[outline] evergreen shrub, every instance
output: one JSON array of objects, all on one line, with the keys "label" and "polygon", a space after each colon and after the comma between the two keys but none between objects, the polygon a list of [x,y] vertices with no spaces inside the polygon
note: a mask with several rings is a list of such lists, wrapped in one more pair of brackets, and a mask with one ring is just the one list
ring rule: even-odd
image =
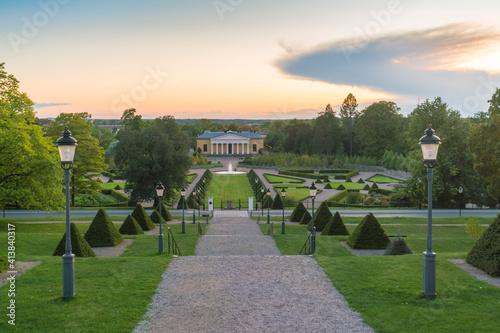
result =
[{"label": "evergreen shrub", "polygon": [[365,183],[363,179],[361,178],[356,182],[358,183],[362,184],[360,183]]},{"label": "evergreen shrub", "polygon": [[[317,231],[322,231],[329,221],[332,216],[332,214],[326,202],[322,202],[317,211],[315,212],[314,217],[314,227],[315,225]],[[310,232],[312,229],[312,222],[313,221],[309,222],[307,227]]]},{"label": "evergreen shrub", "polygon": [[330,183],[326,183],[328,184],[323,188],[326,189],[333,189]]},{"label": "evergreen shrub", "polygon": [[337,190],[345,190],[346,189],[341,183],[338,187],[337,185]]},{"label": "evergreen shrub", "polygon": [[[153,222],[154,223],[159,223],[160,216],[158,211],[154,209],[150,216],[150,218]],[[167,222],[162,216],[161,220],[162,224],[166,224]]]},{"label": "evergreen shrub", "polygon": [[117,185],[113,188],[116,190],[121,190],[122,189],[120,185]]},{"label": "evergreen shrub", "polygon": [[468,263],[480,269],[493,277],[500,277],[500,213],[486,230],[482,234],[474,246],[468,254],[466,260]]},{"label": "evergreen shrub", "polygon": [[307,225],[312,219],[312,217],[308,210],[306,210],[303,215],[299,223],[299,224],[303,225]]},{"label": "evergreen shrub", "polygon": [[407,245],[403,237],[398,237],[388,245],[384,254],[387,255],[397,255],[414,254],[411,250]]},{"label": "evergreen shrub", "polygon": [[373,214],[370,213],[364,217],[364,218],[358,225],[354,231],[351,235],[346,241],[349,246],[354,249],[385,249],[390,242],[388,237],[383,229]]},{"label": "evergreen shrub", "polygon": [[[161,211],[162,216],[165,221],[171,221],[172,219],[171,213],[170,213],[169,209],[165,206],[163,202],[162,203],[162,213]],[[155,210],[158,211],[159,211],[159,205],[158,205]]]},{"label": "evergreen shrub", "polygon": [[115,246],[122,242],[123,238],[119,232],[115,227],[112,222],[110,218],[107,214],[104,209],[99,209],[84,237],[91,247],[96,247]]},{"label": "evergreen shrub", "polygon": [[306,209],[302,202],[299,202],[292,213],[290,217],[290,221],[295,222],[300,222],[306,210]]},{"label": "evergreen shrub", "polygon": [[132,215],[144,231],[152,230],[155,226],[148,215],[147,214],[141,204],[137,204],[134,210],[131,215]]},{"label": "evergreen shrub", "polygon": [[350,235],[350,234],[345,226],[341,217],[338,211],[330,218],[330,219],[326,226],[324,228],[321,234],[322,235]]},{"label": "evergreen shrub", "polygon": [[135,219],[130,215],[128,215],[124,222],[119,229],[119,232],[122,234],[131,235],[144,234],[144,232],[141,227]]},{"label": "evergreen shrub", "polygon": [[351,182],[352,184],[352,181],[350,177],[349,177],[344,181],[347,182]]},{"label": "evergreen shrub", "polygon": [[[71,242],[72,248],[72,253],[77,257],[94,257],[96,256],[88,242],[85,239],[79,232],[75,223],[70,223]],[[66,232],[54,251],[53,256],[61,256],[65,254],[66,236]]]},{"label": "evergreen shrub", "polygon": [[278,192],[275,197],[272,204],[271,209],[283,209],[283,206],[281,194],[278,190]]},{"label": "evergreen shrub", "polygon": [[8,260],[7,256],[3,255],[3,254],[0,250],[0,272],[7,270],[8,266]]}]

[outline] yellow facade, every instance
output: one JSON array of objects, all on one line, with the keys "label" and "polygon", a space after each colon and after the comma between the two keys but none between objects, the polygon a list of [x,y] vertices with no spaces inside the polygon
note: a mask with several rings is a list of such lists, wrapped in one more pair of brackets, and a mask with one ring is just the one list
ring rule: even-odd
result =
[{"label": "yellow facade", "polygon": [[260,149],[263,149],[264,145],[264,138],[249,138],[226,135],[214,137],[209,139],[205,138],[197,138],[197,147],[196,151],[201,153],[203,155],[246,155],[259,154]]}]

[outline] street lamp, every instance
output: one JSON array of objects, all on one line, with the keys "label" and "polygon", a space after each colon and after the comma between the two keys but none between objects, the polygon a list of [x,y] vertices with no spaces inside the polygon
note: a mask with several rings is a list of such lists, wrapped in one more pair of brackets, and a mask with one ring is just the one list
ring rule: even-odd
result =
[{"label": "street lamp", "polygon": [[420,143],[424,159],[424,164],[427,168],[428,180],[428,213],[427,250],[423,254],[423,288],[424,296],[432,298],[436,297],[435,285],[436,269],[436,253],[433,252],[432,247],[432,185],[433,169],[437,164],[437,155],[440,142],[440,138],[434,135],[435,131],[429,126],[425,133],[427,134],[420,138]]},{"label": "street lamp", "polygon": [[270,206],[269,202],[271,193],[270,189],[268,187],[267,194],[267,203],[268,209],[267,220],[267,224],[271,223],[270,222],[270,217],[269,212]]},{"label": "street lamp", "polygon": [[[255,185],[257,186],[258,180],[257,176],[256,178],[254,178]],[[257,208],[257,201],[256,203],[256,210]]]},{"label": "street lamp", "polygon": [[463,202],[462,198],[463,188],[460,186],[458,190],[458,191],[460,195],[459,210],[459,216],[461,216],[461,210],[462,200]]},{"label": "street lamp", "polygon": [[[203,210],[205,210],[205,192],[202,193],[204,193],[203,196]],[[205,185],[204,185],[206,180],[204,179],[206,178],[202,178],[203,186],[204,191],[205,189]]]},{"label": "street lamp", "polygon": [[311,224],[312,230],[311,228],[311,233],[310,250],[311,254],[314,254],[315,250],[315,238],[314,219],[314,202],[316,195],[317,191],[317,187],[316,187],[314,182],[312,182],[312,184],[309,188],[310,194],[312,201],[312,220]]},{"label": "street lamp", "polygon": [[162,184],[160,180],[159,182],[155,189],[156,189],[157,196],[159,200],[159,220],[160,226],[158,240],[159,253],[163,253],[163,242],[162,225],[162,221],[161,223],[162,217],[162,199],[164,190],[164,186]]},{"label": "street lamp", "polygon": [[264,187],[261,187],[261,192],[262,194],[261,199],[262,197],[261,202],[261,216],[263,216],[263,205],[264,191],[265,191]]},{"label": "street lamp", "polygon": [[184,235],[185,231],[185,222],[184,215],[185,203],[185,199],[186,191],[184,187],[182,187],[181,191],[180,191],[182,199],[182,232]]},{"label": "street lamp", "polygon": [[284,187],[283,187],[281,191],[282,203],[282,234],[285,234],[285,229],[284,212],[284,202],[286,194],[286,191]]},{"label": "street lamp", "polygon": [[196,201],[196,195],[197,193],[196,188],[197,187],[193,188],[193,193],[192,191],[193,199],[193,224],[195,224],[195,217]]},{"label": "street lamp", "polygon": [[71,137],[71,133],[66,126],[63,132],[62,131],[63,136],[57,140],[56,144],[59,150],[61,161],[61,166],[64,170],[65,175],[66,197],[66,230],[65,253],[62,257],[63,265],[63,298],[73,297],[75,294],[75,286],[74,263],[75,254],[71,253],[72,248],[71,241],[70,218],[69,184],[70,178],[70,170],[72,167],[77,144],[77,140]]}]

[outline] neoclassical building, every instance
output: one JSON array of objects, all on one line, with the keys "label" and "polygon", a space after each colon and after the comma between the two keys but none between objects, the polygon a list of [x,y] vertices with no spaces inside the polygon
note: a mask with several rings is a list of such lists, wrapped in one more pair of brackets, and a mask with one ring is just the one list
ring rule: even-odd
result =
[{"label": "neoclassical building", "polygon": [[205,131],[204,133],[197,137],[197,150],[200,149],[202,154],[209,155],[243,155],[258,154],[260,149],[264,147],[264,139],[267,134],[266,132],[257,132],[253,131],[247,132],[228,131],[222,132],[215,132]]}]

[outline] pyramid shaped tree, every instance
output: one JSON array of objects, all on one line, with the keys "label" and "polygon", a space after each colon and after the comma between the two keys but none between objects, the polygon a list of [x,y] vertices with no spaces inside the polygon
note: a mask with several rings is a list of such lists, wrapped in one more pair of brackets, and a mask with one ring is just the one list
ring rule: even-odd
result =
[{"label": "pyramid shaped tree", "polygon": [[137,204],[134,210],[131,215],[132,215],[139,224],[144,231],[152,230],[155,226],[151,219],[147,214],[142,206],[143,205]]},{"label": "pyramid shaped tree", "polygon": [[373,214],[369,213],[358,225],[354,231],[351,235],[346,241],[349,246],[354,249],[385,249],[390,242],[388,237],[383,229]]},{"label": "pyramid shaped tree", "polygon": [[[161,207],[162,205],[161,214],[162,216],[165,221],[171,221],[172,219],[172,217],[167,207],[162,202]],[[159,205],[158,205],[155,210],[155,211],[159,211]],[[182,207],[181,208],[182,210]]]},{"label": "pyramid shaped tree", "polygon": [[129,235],[144,234],[144,232],[141,227],[135,219],[130,215],[128,215],[124,222],[121,226],[119,230],[120,233],[123,234]]},{"label": "pyramid shaped tree", "polygon": [[299,223],[299,224],[306,225],[311,221],[312,217],[308,210],[306,210],[303,215]]},{"label": "pyramid shaped tree", "polygon": [[112,222],[110,218],[107,214],[104,209],[99,209],[84,237],[91,247],[98,247],[115,246],[123,241],[123,237],[115,227]]},{"label": "pyramid shaped tree", "polygon": [[324,228],[321,234],[322,235],[350,235],[347,229],[344,224],[342,219],[338,211],[330,218],[330,220]]},{"label": "pyramid shaped tree", "polygon": [[273,200],[271,196],[266,194],[263,200],[263,207],[265,208],[269,208],[267,207],[272,208],[273,206]]},{"label": "pyramid shaped tree", "polygon": [[[322,202],[320,206],[314,215],[314,225],[317,231],[322,231],[329,221],[332,216],[332,215],[328,206],[326,202]],[[312,225],[312,219],[311,222],[309,222],[307,227],[309,231],[311,231]]]},{"label": "pyramid shaped tree", "polygon": [[[75,223],[71,223],[70,226],[71,241],[72,249],[72,253],[77,257],[94,257],[96,256],[88,242],[85,239],[80,233],[77,228]],[[65,254],[66,236],[66,232],[62,238],[55,250],[52,256],[61,256]]]},{"label": "pyramid shaped tree", "polygon": [[482,270],[493,277],[500,277],[500,213],[483,233],[469,253],[466,259],[468,263]]},{"label": "pyramid shaped tree", "polygon": [[[151,213],[150,218],[153,222],[154,223],[159,223],[160,219],[159,211],[155,210]],[[162,216],[161,220],[162,224],[166,224],[167,222]]]},{"label": "pyramid shaped tree", "polygon": [[279,209],[279,210],[283,209],[283,204],[281,195],[279,191],[278,192],[275,197],[272,204],[271,209]]},{"label": "pyramid shaped tree", "polygon": [[302,202],[299,202],[292,213],[290,217],[290,221],[295,222],[300,222],[302,217],[306,210],[306,209]]}]

